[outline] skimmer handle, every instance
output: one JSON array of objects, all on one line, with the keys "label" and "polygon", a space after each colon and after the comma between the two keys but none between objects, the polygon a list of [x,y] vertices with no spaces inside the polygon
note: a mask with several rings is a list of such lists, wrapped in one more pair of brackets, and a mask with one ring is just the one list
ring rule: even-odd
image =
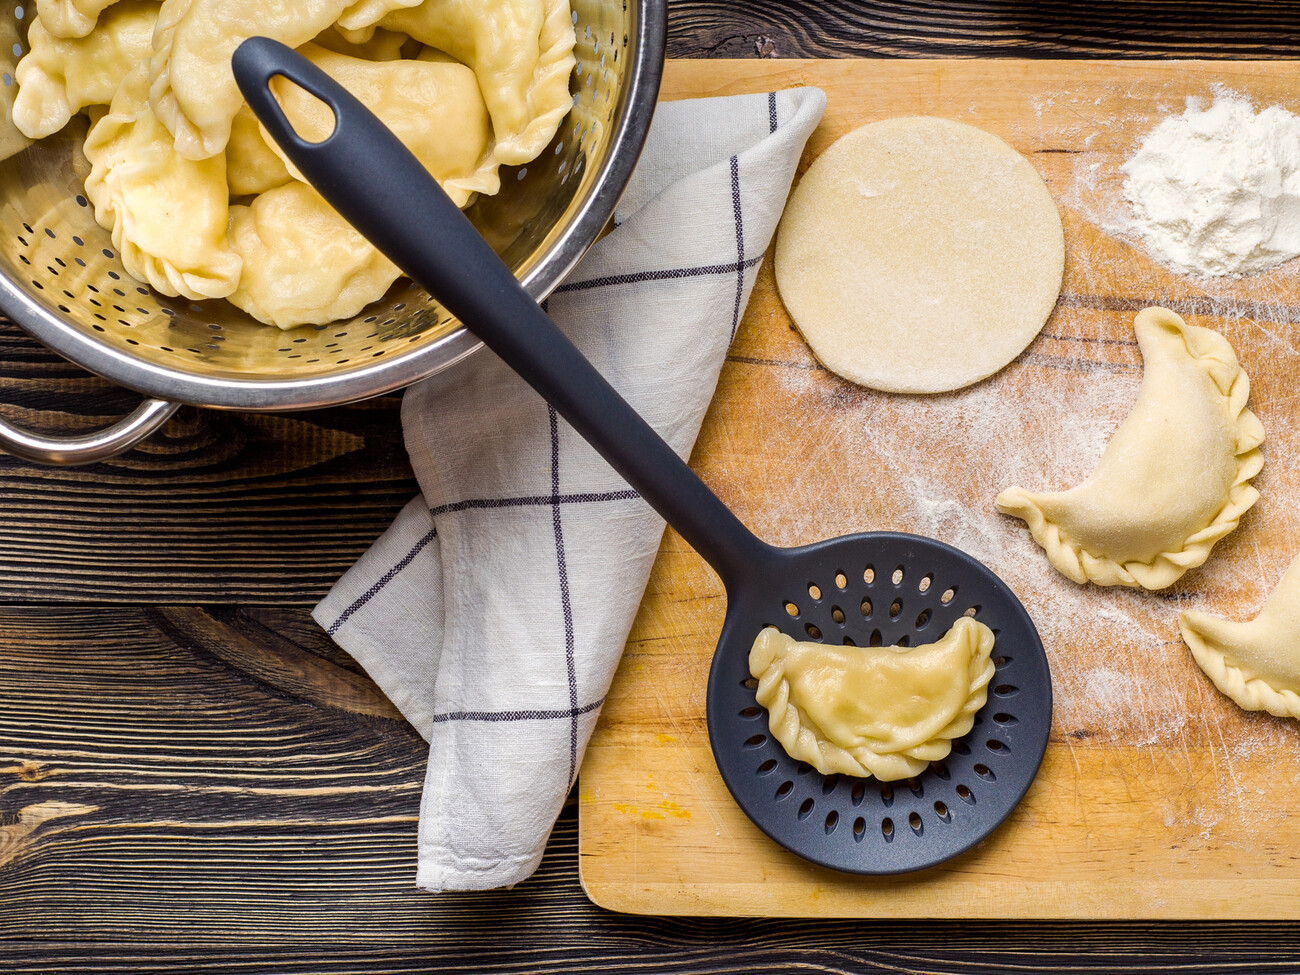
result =
[{"label": "skimmer handle", "polygon": [[[418,284],[425,288],[540,394],[712,565],[727,586],[763,565],[770,565],[776,551],[755,537],[593,367],[526,292],[498,256],[407,148],[363,105],[317,67],[281,43],[265,38],[246,40],[233,55],[233,71],[248,104],[297,167],[331,205]],[[333,133],[321,142],[304,141],[293,129],[268,86],[279,75],[325,102],[336,116]]]}]

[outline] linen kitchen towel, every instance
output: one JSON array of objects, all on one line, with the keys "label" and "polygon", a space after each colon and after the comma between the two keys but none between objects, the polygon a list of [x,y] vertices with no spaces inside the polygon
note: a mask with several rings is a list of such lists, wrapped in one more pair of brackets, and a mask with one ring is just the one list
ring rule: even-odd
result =
[{"label": "linen kitchen towel", "polygon": [[[534,872],[578,768],[644,591],[665,523],[548,405],[487,350],[407,391],[402,413],[406,443],[422,493],[317,607],[314,617],[368,672],[431,746],[419,824],[418,885],[430,890],[481,889],[514,884]],[[824,111],[825,94],[806,87],[770,94],[672,102],[659,105],[642,156],[615,215],[615,229],[595,245],[547,303],[548,312],[609,381],[684,458],[690,453],[764,254],[782,212],[801,151]]]}]

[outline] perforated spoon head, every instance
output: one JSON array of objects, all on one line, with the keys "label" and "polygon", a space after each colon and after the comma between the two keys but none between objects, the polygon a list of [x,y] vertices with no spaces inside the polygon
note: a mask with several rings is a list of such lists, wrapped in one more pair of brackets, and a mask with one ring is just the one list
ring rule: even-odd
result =
[{"label": "perforated spoon head", "polygon": [[[988,836],[1007,818],[1026,793],[1042,761],[1049,733],[1052,699],[1048,663],[1035,626],[1016,596],[991,570],[962,551],[932,539],[900,533],[864,533],[793,549],[776,549],[777,557],[732,584],[725,621],[712,664],[706,702],[711,747],[724,782],[744,812],[762,831],[786,849],[822,866],[859,874],[893,874],[929,868],[967,851]],[[842,775],[824,776],[808,765],[790,758],[768,729],[768,712],[755,701],[756,681],[748,671],[748,652],[763,626],[774,626],[797,640],[856,645],[919,645],[936,641],[963,615],[973,616],[993,630],[995,674],[988,686],[988,699],[967,736],[954,741],[951,754],[912,779],[888,783]]]}]

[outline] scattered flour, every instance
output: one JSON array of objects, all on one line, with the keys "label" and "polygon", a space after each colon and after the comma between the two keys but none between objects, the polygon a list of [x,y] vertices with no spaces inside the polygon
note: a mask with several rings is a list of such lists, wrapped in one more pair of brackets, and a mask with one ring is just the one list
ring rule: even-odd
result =
[{"label": "scattered flour", "polygon": [[1146,137],[1137,153],[1121,168],[1127,177],[1123,194],[1133,210],[1132,229],[1139,234],[1151,255],[1177,272],[1200,276],[1240,276],[1267,270],[1300,255],[1300,117],[1277,106],[1256,113],[1247,99],[1222,93],[1207,110],[1190,98],[1185,113],[1165,119]]}]

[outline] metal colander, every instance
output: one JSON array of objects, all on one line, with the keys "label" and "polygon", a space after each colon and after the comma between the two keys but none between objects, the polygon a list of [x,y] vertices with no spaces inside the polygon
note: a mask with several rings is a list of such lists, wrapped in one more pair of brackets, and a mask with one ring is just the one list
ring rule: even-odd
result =
[{"label": "metal colander", "polygon": [[[285,331],[257,322],[223,300],[195,302],[160,295],[127,275],[106,231],[97,224],[82,187],[90,167],[82,152],[87,122],[80,116],[60,134],[26,146],[0,163],[0,308],[31,335],[77,364],[150,397],[133,415],[105,431],[67,440],[53,440],[0,423],[0,447],[30,459],[60,463],[86,463],[122,452],[161,425],[180,403],[241,410],[291,410],[342,404],[389,392],[434,374],[476,350],[480,343],[426,293],[403,278],[355,318]],[[645,140],[661,75],[666,17],[664,0],[571,0],[577,37],[572,109],[547,149],[526,167],[503,167],[501,193],[478,199],[466,213],[533,295],[540,300],[569,272],[611,216]],[[12,104],[14,66],[25,51],[26,26],[35,13],[32,1],[0,0],[5,110]],[[0,134],[0,150],[26,142],[13,130]]]}]

